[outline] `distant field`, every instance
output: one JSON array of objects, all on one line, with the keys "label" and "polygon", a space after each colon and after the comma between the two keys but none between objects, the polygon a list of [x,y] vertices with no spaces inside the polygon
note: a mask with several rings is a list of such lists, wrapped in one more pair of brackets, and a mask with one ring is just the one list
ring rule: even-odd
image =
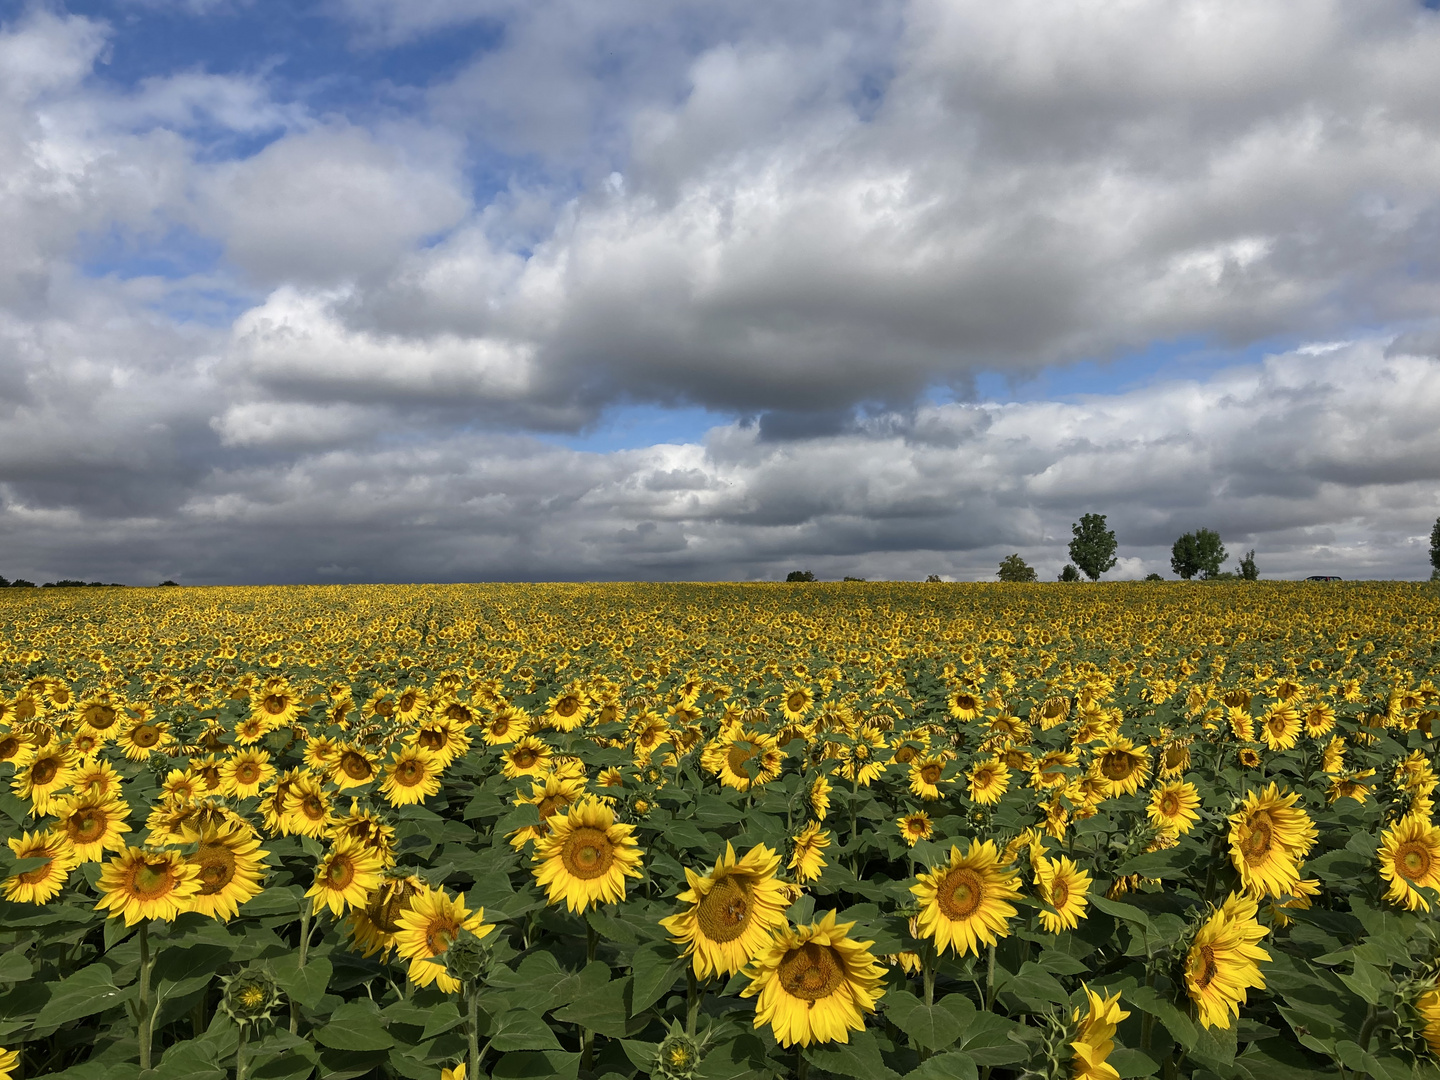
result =
[{"label": "distant field", "polygon": [[11,776],[0,810],[8,841],[0,917],[0,1076],[135,1077],[407,1077],[600,1077],[892,1077],[1135,1076],[1440,1078],[1439,828],[1434,824],[1440,589],[1418,584],[1229,582],[1101,584],[540,585],[0,591],[0,757]]}]

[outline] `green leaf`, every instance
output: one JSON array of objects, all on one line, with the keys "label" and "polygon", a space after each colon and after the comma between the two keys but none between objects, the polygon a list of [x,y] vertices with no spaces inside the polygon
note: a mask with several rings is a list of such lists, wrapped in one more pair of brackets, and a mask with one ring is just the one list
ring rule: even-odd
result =
[{"label": "green leaf", "polygon": [[289,954],[272,959],[268,964],[276,980],[289,998],[309,1010],[317,1008],[328,987],[333,970],[332,962],[326,957],[311,958],[303,968],[298,965],[298,954]]},{"label": "green leaf", "polygon": [[979,1075],[976,1061],[966,1053],[956,1051],[936,1055],[905,1075],[904,1080],[978,1080]]},{"label": "green leaf", "polygon": [[135,987],[123,989],[115,984],[111,970],[103,964],[92,964],[65,979],[52,988],[51,996],[36,1018],[35,1028],[57,1027],[67,1022],[100,1013],[123,1004],[134,996]]},{"label": "green leaf", "polygon": [[[628,1007],[633,980],[626,978],[602,984],[578,996],[575,1001],[554,1013],[555,1018],[613,1038],[625,1037],[631,1034],[629,1021],[634,1012]],[[643,1020],[637,1025],[643,1028]]]},{"label": "green leaf", "polygon": [[961,1025],[954,1015],[941,1005],[927,1005],[914,994],[903,991],[892,991],[883,998],[886,1017],[908,1036],[915,1047],[928,1050],[940,1050],[953,1044],[960,1034]]},{"label": "green leaf", "polygon": [[884,1063],[875,1034],[868,1030],[852,1032],[848,1043],[817,1044],[804,1051],[806,1058],[815,1066],[837,1075],[852,1077],[858,1080],[898,1080],[898,1075]]},{"label": "green leaf", "polygon": [[550,1027],[540,1015],[529,1010],[517,1009],[504,1012],[495,1017],[486,1035],[495,1049],[501,1052],[559,1050],[563,1049]]},{"label": "green leaf", "polygon": [[12,948],[0,957],[0,982],[18,983],[30,979],[34,970],[33,965],[23,948]]},{"label": "green leaf", "polygon": [[223,1080],[228,1071],[217,1063],[215,1044],[204,1040],[189,1040],[172,1045],[166,1049],[158,1065],[152,1072],[154,1080],[212,1080]]},{"label": "green leaf", "polygon": [[491,1072],[491,1076],[500,1080],[527,1080],[531,1078],[551,1080],[576,1080],[580,1062],[580,1054],[560,1051],[543,1051],[539,1052],[515,1052],[506,1054],[501,1057]]},{"label": "green leaf", "polygon": [[379,1008],[367,998],[343,1004],[335,1010],[325,1025],[317,1029],[315,1037],[322,1045],[338,1050],[375,1051],[387,1050],[394,1045],[394,1040],[384,1028]]},{"label": "green leaf", "polygon": [[641,945],[632,956],[633,992],[631,1007],[634,1014],[644,1012],[667,994],[684,972],[688,961],[680,956],[678,948],[671,942],[658,942]]},{"label": "green leaf", "polygon": [[1113,1067],[1122,1079],[1151,1076],[1157,1074],[1160,1068],[1160,1064],[1142,1050],[1120,1047],[1113,1050],[1107,1058],[1107,1063]]},{"label": "green leaf", "polygon": [[1152,987],[1140,986],[1123,991],[1124,1000],[1139,1009],[1156,1017],[1187,1052],[1194,1047],[1199,1036],[1199,1030],[1189,1016]]}]

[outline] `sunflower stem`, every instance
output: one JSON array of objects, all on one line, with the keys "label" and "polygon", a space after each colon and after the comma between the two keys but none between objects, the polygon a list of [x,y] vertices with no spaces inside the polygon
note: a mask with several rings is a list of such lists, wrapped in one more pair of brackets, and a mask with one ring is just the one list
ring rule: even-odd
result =
[{"label": "sunflower stem", "polygon": [[138,934],[140,957],[138,995],[138,1043],[140,1068],[142,1072],[151,1068],[152,1052],[152,1031],[154,1016],[150,1003],[151,991],[150,985],[152,961],[149,945],[147,920],[141,920]]},{"label": "sunflower stem", "polygon": [[687,968],[687,1009],[686,1034],[691,1037],[695,1036],[696,1025],[701,999],[698,982],[692,965]]},{"label": "sunflower stem", "polygon": [[807,1080],[809,1067],[808,1061],[804,1056],[803,1049],[797,1045],[796,1050],[796,1080]]},{"label": "sunflower stem", "polygon": [[[595,1031],[585,1028],[582,1032],[582,1052],[581,1069],[588,1072],[592,1068],[593,1062]],[[586,929],[587,937],[587,964],[594,962],[598,940],[598,936],[593,926],[589,924],[587,919]]]},{"label": "sunflower stem", "polygon": [[479,1014],[479,988],[477,983],[472,983],[466,987],[467,1011],[467,1023],[469,1075],[476,1078],[481,1075],[479,1071],[481,1055],[478,1036]]},{"label": "sunflower stem", "polygon": [[[1152,1037],[1154,1018],[1151,1013],[1147,1012],[1143,1016],[1141,1022],[1140,1047],[1142,1052],[1148,1052],[1150,1048]],[[1154,989],[1156,978],[1153,959],[1147,959],[1145,983],[1146,988]]]},{"label": "sunflower stem", "polygon": [[992,1011],[995,998],[995,987],[996,945],[992,942],[987,949],[987,961],[985,985],[985,1005],[986,1011]]},{"label": "sunflower stem", "polygon": [[239,1028],[239,1033],[236,1051],[236,1080],[245,1080],[248,1065],[245,1054],[247,1043],[248,1023],[240,1023]]},{"label": "sunflower stem", "polygon": [[[311,905],[302,898],[300,916],[300,926],[299,945],[297,961],[298,968],[303,969],[307,960],[312,912]],[[289,1030],[292,1035],[298,1034],[298,1006],[292,998],[289,1007]]]}]

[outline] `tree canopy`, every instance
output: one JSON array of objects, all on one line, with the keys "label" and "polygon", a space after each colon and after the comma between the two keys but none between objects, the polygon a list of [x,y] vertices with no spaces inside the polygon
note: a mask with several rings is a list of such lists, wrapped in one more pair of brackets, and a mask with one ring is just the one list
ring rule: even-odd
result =
[{"label": "tree canopy", "polygon": [[1106,528],[1106,515],[1087,513],[1072,528],[1073,537],[1068,549],[1073,565],[1094,581],[1117,564],[1116,553],[1118,545],[1114,531]]},{"label": "tree canopy", "polygon": [[1017,553],[1007,556],[1000,561],[998,574],[999,580],[1003,582],[1034,582],[1037,578],[1036,571],[1031,567]]},{"label": "tree canopy", "polygon": [[1173,571],[1182,578],[1189,580],[1199,574],[1206,578],[1217,577],[1227,554],[1219,534],[1213,530],[1203,528],[1193,532],[1184,534],[1176,540],[1172,548],[1171,566]]}]

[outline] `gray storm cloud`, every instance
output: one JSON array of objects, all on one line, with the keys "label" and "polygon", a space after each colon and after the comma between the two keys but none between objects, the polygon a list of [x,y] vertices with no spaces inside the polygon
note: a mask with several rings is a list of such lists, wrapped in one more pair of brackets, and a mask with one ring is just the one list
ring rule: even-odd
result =
[{"label": "gray storm cloud", "polygon": [[[487,5],[343,0],[335,31],[372,50],[480,19],[495,23],[498,43],[412,99],[408,115],[340,116],[283,95],[266,73],[213,75],[189,67],[125,90],[96,79],[108,38],[105,24],[38,11],[0,29],[0,574],[202,581],[774,576],[801,559],[827,575],[989,577],[1000,555],[1018,550],[1053,575],[1075,515],[1096,508],[1120,525],[1125,574],[1162,568],[1173,535],[1201,525],[1219,528],[1233,550],[1257,546],[1265,571],[1423,576],[1425,539],[1440,505],[1440,348],[1440,64],[1440,15],[1402,0],[1157,0],[1133,5],[900,1],[791,10],[756,3],[680,4],[658,25],[652,6],[620,0]],[[1211,377],[1071,400],[1007,405],[925,405],[938,387],[966,396],[979,373],[1027,376],[1181,337],[1238,346],[1275,336],[1322,343]],[[601,424],[614,406],[698,406],[738,418],[678,443],[592,454],[564,449],[551,436]],[[124,267],[180,233],[217,254],[212,263],[166,275]],[[245,153],[217,153],[226,132],[269,140]]]}]

